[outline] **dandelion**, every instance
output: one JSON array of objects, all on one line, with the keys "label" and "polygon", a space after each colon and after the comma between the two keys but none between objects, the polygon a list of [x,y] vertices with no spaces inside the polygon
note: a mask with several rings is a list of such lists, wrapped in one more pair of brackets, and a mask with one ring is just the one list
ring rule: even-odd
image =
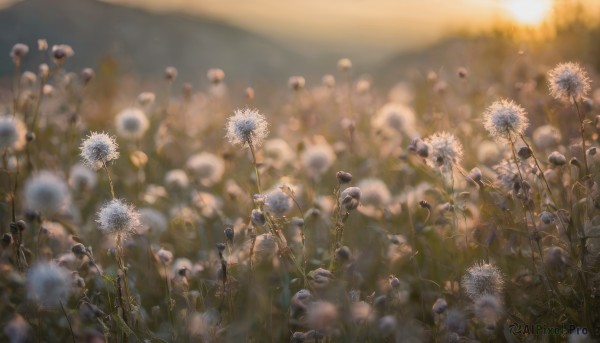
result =
[{"label": "dandelion", "polygon": [[369,178],[361,180],[357,185],[360,190],[360,200],[363,206],[368,207],[375,209],[382,209],[390,203],[392,197],[388,187],[381,179],[375,178]]},{"label": "dandelion", "polygon": [[535,146],[542,150],[546,150],[555,148],[560,143],[562,139],[562,135],[558,129],[551,125],[544,125],[535,129],[532,135],[533,143],[534,141]]},{"label": "dandelion", "polygon": [[276,169],[280,169],[284,167],[293,163],[295,159],[295,152],[289,145],[286,141],[280,138],[276,138],[265,141],[264,148],[263,148],[266,161],[269,165],[271,165]]},{"label": "dandelion", "polygon": [[67,300],[69,296],[71,288],[71,278],[69,272],[65,269],[56,265],[48,263],[41,263],[34,266],[29,270],[27,280],[27,297],[31,300],[46,308],[54,308],[59,306]]},{"label": "dandelion", "polygon": [[372,122],[373,127],[383,132],[389,136],[393,136],[394,134],[403,133],[407,135],[414,135],[415,131],[415,114],[413,110],[404,105],[396,103],[388,103],[378,110]]},{"label": "dandelion", "polygon": [[452,134],[445,132],[436,133],[426,139],[425,143],[429,148],[429,152],[427,160],[428,165],[433,168],[440,168],[444,170],[452,169],[452,166],[460,163],[463,156],[463,148],[460,142]]},{"label": "dandelion", "polygon": [[141,139],[149,127],[149,121],[145,114],[142,110],[135,108],[126,108],[119,113],[115,118],[115,123],[118,135],[126,139],[133,140],[137,140]]},{"label": "dandelion", "polygon": [[232,144],[238,144],[244,146],[251,146],[251,149],[261,146],[265,138],[268,134],[268,124],[264,116],[257,111],[247,108],[245,109],[239,109],[235,111],[233,116],[229,117],[226,126],[226,137],[230,142]]},{"label": "dandelion", "polygon": [[69,200],[68,188],[64,180],[49,171],[43,171],[34,175],[26,182],[24,190],[25,202],[28,208],[46,215],[52,215],[64,210]]},{"label": "dandelion", "polygon": [[504,278],[503,276],[497,267],[491,264],[476,264],[468,269],[462,280],[463,289],[470,298],[474,300],[484,295],[500,295],[504,286]]},{"label": "dandelion", "polygon": [[92,132],[83,142],[80,148],[81,152],[80,156],[82,157],[85,164],[94,169],[97,170],[104,167],[109,163],[115,160],[119,157],[118,146],[114,138],[105,133]]},{"label": "dandelion", "polygon": [[522,136],[529,123],[524,109],[520,106],[511,100],[502,99],[495,102],[484,111],[484,126],[491,136],[500,141],[507,141],[512,142],[515,136]]},{"label": "dandelion", "polygon": [[165,184],[168,188],[179,191],[185,190],[189,185],[189,179],[187,175],[184,170],[178,169],[174,169],[167,172],[164,179]]},{"label": "dandelion", "polygon": [[126,237],[134,233],[140,225],[140,216],[133,206],[128,204],[121,200],[117,199],[114,199],[104,205],[97,214],[96,222],[98,223],[100,231],[106,234],[118,234]]},{"label": "dandelion", "polygon": [[192,174],[203,186],[210,187],[221,181],[225,168],[223,159],[213,154],[207,152],[203,152],[191,156],[186,163],[186,167]]},{"label": "dandelion", "polygon": [[142,208],[138,210],[139,215],[140,225],[136,231],[137,234],[143,235],[149,233],[159,235],[167,231],[168,227],[168,222],[166,217],[159,211],[155,209],[151,208]]},{"label": "dandelion", "polygon": [[575,101],[585,96],[590,90],[590,81],[586,71],[576,63],[569,62],[565,63],[560,63],[548,73],[549,87],[551,96],[558,100],[567,102],[571,101]]},{"label": "dandelion", "polygon": [[8,150],[19,151],[25,146],[26,142],[26,128],[24,123],[19,119],[13,116],[8,115],[0,116],[0,151]]},{"label": "dandelion", "polygon": [[475,315],[478,320],[484,325],[486,329],[491,331],[495,330],[497,321],[500,319],[503,311],[503,307],[500,301],[497,296],[487,294],[480,297],[475,300],[474,309]]},{"label": "dandelion", "polygon": [[96,186],[97,182],[97,174],[93,171],[87,166],[79,163],[72,166],[69,173],[69,178],[68,182],[71,187],[75,190],[79,192],[84,191],[88,191],[92,189]]},{"label": "dandelion", "polygon": [[265,210],[270,213],[276,216],[283,216],[292,209],[293,202],[289,195],[284,192],[279,188],[275,188],[269,192],[264,195],[265,203]]},{"label": "dandelion", "polygon": [[336,156],[333,150],[329,144],[323,143],[310,146],[302,153],[301,157],[301,161],[302,165],[310,175],[314,178],[320,178],[332,165],[336,158]]}]

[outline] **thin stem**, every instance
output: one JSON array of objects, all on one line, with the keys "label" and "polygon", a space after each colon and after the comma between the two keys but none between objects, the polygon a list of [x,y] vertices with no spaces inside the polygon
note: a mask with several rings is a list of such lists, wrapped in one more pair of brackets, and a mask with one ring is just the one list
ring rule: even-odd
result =
[{"label": "thin stem", "polygon": [[74,334],[70,319],[69,318],[67,313],[61,300],[59,298],[59,302],[63,313],[67,321],[69,326],[70,332],[73,342],[73,343],[77,343],[76,342],[75,334]]},{"label": "thin stem", "polygon": [[170,285],[169,274],[167,270],[167,267],[165,263],[162,263],[164,269],[167,294],[167,309],[170,323],[172,327],[173,333],[172,331],[172,336],[175,341],[177,337],[175,327],[172,310],[172,304],[171,289]]},{"label": "thin stem", "polygon": [[584,133],[585,129],[585,124],[583,120],[583,115],[582,115],[578,104],[575,98],[576,97],[572,97],[573,102],[576,108],[577,113],[580,124],[580,132],[582,143],[582,149],[584,164],[585,178],[589,173],[587,158],[586,154],[587,156],[585,141],[585,137]]},{"label": "thin stem", "polygon": [[248,139],[247,143],[250,149],[253,161],[253,164],[255,172],[257,189],[258,189],[258,193],[261,194],[262,193],[261,188],[260,178],[258,169],[257,164],[255,150],[251,138],[248,138]]},{"label": "thin stem", "polygon": [[103,168],[105,169],[109,181],[110,189],[113,201],[115,198],[115,194],[111,174],[109,169],[104,161],[102,161]]}]

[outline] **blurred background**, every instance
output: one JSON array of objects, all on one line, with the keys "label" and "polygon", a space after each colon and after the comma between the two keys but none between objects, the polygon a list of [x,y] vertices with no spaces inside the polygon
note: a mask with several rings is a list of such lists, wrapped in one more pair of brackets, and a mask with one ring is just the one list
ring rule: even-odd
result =
[{"label": "blurred background", "polygon": [[[516,43],[520,50],[536,52],[536,43],[554,41],[577,41],[578,50],[560,49],[592,65],[598,65],[599,45],[597,20],[600,15],[600,0],[457,0],[451,1],[429,0],[416,1],[400,0],[306,0],[300,1],[258,0],[0,0],[0,49],[6,52],[0,65],[0,75],[7,83],[13,70],[8,52],[15,43],[23,42],[35,50],[39,38],[46,38],[49,44],[70,44],[77,55],[69,62],[71,68],[91,67],[101,72],[109,72],[118,75],[136,75],[136,80],[143,82],[160,75],[166,66],[175,66],[184,77],[180,82],[202,83],[209,68],[218,67],[226,71],[228,84],[252,85],[284,83],[290,75],[304,75],[308,84],[319,82],[322,75],[333,70],[337,60],[345,56],[353,60],[356,74],[367,72],[382,85],[387,86],[421,63],[440,70],[457,67],[447,63],[449,55],[453,63],[468,67],[485,52],[500,50],[490,44]],[[31,57],[25,63],[26,68],[36,69],[42,59]]]}]

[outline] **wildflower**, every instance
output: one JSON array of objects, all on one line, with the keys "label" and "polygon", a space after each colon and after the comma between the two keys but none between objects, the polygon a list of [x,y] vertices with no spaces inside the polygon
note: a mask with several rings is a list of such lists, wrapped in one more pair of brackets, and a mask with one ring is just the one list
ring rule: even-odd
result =
[{"label": "wildflower", "polygon": [[361,197],[361,189],[358,187],[348,187],[340,194],[341,204],[347,212],[354,210],[359,206]]},{"label": "wildflower", "polygon": [[253,257],[254,261],[259,263],[264,262],[270,262],[275,255],[277,251],[277,245],[272,235],[270,234],[263,234],[258,236],[257,235],[254,250],[254,255]]},{"label": "wildflower", "polygon": [[45,215],[51,215],[63,210],[69,199],[68,189],[66,183],[60,178],[54,174],[48,171],[43,171],[34,175],[26,182],[24,191],[25,201],[29,209],[39,212]]},{"label": "wildflower", "polygon": [[569,62],[559,64],[548,73],[550,94],[556,99],[568,102],[568,101],[577,100],[585,96],[590,90],[590,81],[586,71],[576,63]]},{"label": "wildflower", "polygon": [[133,206],[126,203],[118,199],[113,199],[113,200],[105,204],[100,210],[97,215],[97,222],[101,231],[106,234],[111,234],[115,233],[127,236],[135,232],[135,231],[140,225],[140,214],[135,210]]},{"label": "wildflower", "polygon": [[265,225],[266,221],[266,217],[265,217],[263,212],[257,209],[253,209],[251,213],[251,222],[257,226],[261,226]]},{"label": "wildflower", "polygon": [[295,159],[295,152],[284,139],[276,138],[265,141],[263,151],[265,156],[266,162],[271,165],[276,169],[280,169],[284,167],[293,163]]},{"label": "wildflower", "polygon": [[20,65],[21,63],[22,58],[29,52],[29,48],[27,45],[20,43],[16,43],[11,50],[10,55],[16,65]]},{"label": "wildflower", "polygon": [[97,180],[97,174],[85,165],[79,163],[72,166],[70,170],[68,184],[75,190],[80,192],[83,191],[88,191],[92,189],[96,186]]},{"label": "wildflower", "polygon": [[189,185],[189,179],[187,175],[184,170],[178,169],[174,169],[167,172],[164,179],[165,184],[168,188],[180,191],[186,189]]},{"label": "wildflower", "polygon": [[314,329],[319,332],[328,333],[334,329],[338,322],[338,311],[335,305],[331,303],[323,301],[319,301],[312,303],[307,312],[307,323],[309,327]]},{"label": "wildflower", "polygon": [[122,137],[126,139],[137,140],[141,139],[149,127],[149,123],[148,119],[143,111],[139,109],[135,108],[126,108],[119,113],[115,118],[115,123],[118,134]]},{"label": "wildflower", "polygon": [[249,146],[251,143],[253,147],[257,147],[261,145],[268,133],[268,124],[264,116],[257,111],[258,110],[244,109],[239,109],[235,111],[233,116],[229,117],[226,126],[226,137],[230,142],[232,144],[238,144],[244,146]]},{"label": "wildflower", "polygon": [[142,235],[148,233],[159,235],[167,231],[168,227],[168,222],[164,214],[157,210],[152,208],[142,208],[138,210],[139,216],[140,225],[136,231],[136,233]]},{"label": "wildflower", "polygon": [[535,146],[542,150],[545,150],[554,148],[560,143],[562,139],[562,135],[558,129],[551,125],[544,125],[535,129],[532,135],[533,143],[534,141]]},{"label": "wildflower", "polygon": [[95,77],[95,73],[93,69],[89,68],[84,68],[81,72],[81,78],[84,85],[86,85]]},{"label": "wildflower", "polygon": [[93,169],[97,170],[115,160],[119,157],[118,146],[114,138],[105,133],[92,132],[83,142],[80,148],[81,152],[81,156],[86,164]]},{"label": "wildflower", "polygon": [[339,59],[337,65],[339,70],[344,72],[350,70],[352,67],[352,63],[350,59],[346,58]]},{"label": "wildflower", "polygon": [[566,164],[566,158],[564,155],[557,151],[554,151],[548,155],[548,162],[555,166],[561,166]]},{"label": "wildflower", "polygon": [[328,88],[333,88],[335,85],[336,81],[334,76],[330,74],[327,74],[323,76],[321,81],[324,86]]},{"label": "wildflower", "polygon": [[304,77],[300,76],[291,76],[288,80],[288,85],[292,90],[297,91],[298,91],[304,88],[305,84],[305,80]]},{"label": "wildflower", "polygon": [[9,150],[13,150],[18,151],[22,149],[25,145],[26,141],[26,131],[25,124],[19,119],[15,117],[9,115],[5,115],[0,117],[0,151]]},{"label": "wildflower", "polygon": [[489,264],[482,264],[480,265],[476,264],[468,269],[462,280],[464,290],[469,297],[474,300],[484,295],[498,295],[502,292],[504,284],[504,280],[503,276],[496,266]]},{"label": "wildflower", "polygon": [[389,315],[382,317],[379,321],[378,326],[378,330],[380,334],[384,337],[386,337],[392,334],[395,330],[397,325],[397,321],[396,318],[390,315]]},{"label": "wildflower", "polygon": [[163,248],[161,248],[156,254],[160,262],[164,264],[170,264],[173,260],[173,253]]},{"label": "wildflower", "polygon": [[490,134],[493,137],[500,141],[511,141],[514,136],[519,136],[523,134],[529,123],[524,109],[513,101],[502,99],[495,102],[484,111],[484,127]]},{"label": "wildflower", "polygon": [[310,146],[302,153],[301,158],[301,162],[303,166],[310,175],[315,178],[318,178],[328,170],[336,159],[336,155],[330,145],[325,143]]},{"label": "wildflower", "polygon": [[342,184],[348,183],[351,182],[352,178],[353,177],[351,173],[343,171],[339,171],[336,173],[336,177],[339,183]]},{"label": "wildflower", "polygon": [[415,129],[415,114],[413,110],[404,105],[396,103],[388,103],[378,110],[372,122],[372,126],[390,136],[399,133],[403,133],[407,135],[414,135]]},{"label": "wildflower", "polygon": [[207,73],[207,77],[212,84],[217,85],[220,83],[224,80],[225,74],[223,70],[218,68],[210,68]]},{"label": "wildflower", "polygon": [[52,48],[52,56],[54,60],[55,64],[59,64],[66,60],[66,59],[71,57],[74,55],[74,51],[71,46],[62,44],[60,45],[54,45]]},{"label": "wildflower", "polygon": [[544,257],[544,265],[545,269],[552,275],[560,279],[564,278],[566,274],[569,267],[569,261],[567,252],[563,248],[553,246],[553,247],[548,248]]},{"label": "wildflower", "polygon": [[213,154],[207,152],[203,152],[191,156],[186,163],[186,167],[201,184],[206,187],[210,187],[221,181],[225,168],[225,166],[222,158]]},{"label": "wildflower", "polygon": [[483,324],[486,329],[491,331],[495,330],[497,321],[499,320],[501,316],[503,311],[503,307],[500,301],[497,296],[493,295],[483,295],[475,300],[474,309],[475,315],[478,320]]},{"label": "wildflower", "polygon": [[69,272],[65,269],[56,265],[48,263],[41,263],[34,266],[29,270],[27,280],[27,295],[29,299],[36,302],[44,307],[51,308],[60,306],[61,302],[64,304],[69,297],[71,286],[71,280]]},{"label": "wildflower", "polygon": [[432,311],[435,312],[433,313],[439,315],[443,313],[447,310],[448,306],[448,305],[445,299],[441,298],[438,298],[432,307]]},{"label": "wildflower", "polygon": [[25,319],[19,314],[15,314],[14,318],[8,322],[4,328],[4,333],[11,343],[17,343],[28,342],[32,331],[31,327]]},{"label": "wildflower", "polygon": [[289,195],[284,192],[279,188],[275,188],[269,192],[264,195],[265,201],[265,210],[270,213],[276,216],[282,216],[291,210],[292,206],[292,200]]},{"label": "wildflower", "polygon": [[461,162],[463,155],[463,149],[461,143],[452,134],[446,132],[436,133],[426,139],[425,143],[429,146],[429,154],[426,162],[433,168],[441,168],[444,170],[451,169],[453,165],[459,164]]},{"label": "wildflower", "polygon": [[178,72],[176,68],[172,66],[169,66],[165,68],[165,73],[164,71],[165,79],[168,81],[174,81],[176,78],[178,74]]}]

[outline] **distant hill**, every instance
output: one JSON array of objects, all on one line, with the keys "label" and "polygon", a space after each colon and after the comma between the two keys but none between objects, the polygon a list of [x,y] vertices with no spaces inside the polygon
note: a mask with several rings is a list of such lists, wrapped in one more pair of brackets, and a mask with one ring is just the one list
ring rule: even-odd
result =
[{"label": "distant hill", "polygon": [[226,71],[227,79],[243,82],[284,81],[290,74],[290,66],[301,66],[310,63],[307,59],[292,52],[261,36],[209,19],[177,14],[157,14],[92,0],[24,0],[0,11],[0,76],[8,76],[13,67],[8,53],[15,43],[22,42],[30,45],[30,53],[25,62],[26,68],[35,70],[42,59],[37,51],[37,38],[46,38],[49,45],[65,43],[73,47],[75,55],[68,63],[68,69],[75,70],[85,67],[96,67],[103,57],[109,56],[116,60],[121,72],[145,76],[161,75],[167,65],[177,66],[182,79],[193,81],[203,78],[209,68],[220,67]]}]

